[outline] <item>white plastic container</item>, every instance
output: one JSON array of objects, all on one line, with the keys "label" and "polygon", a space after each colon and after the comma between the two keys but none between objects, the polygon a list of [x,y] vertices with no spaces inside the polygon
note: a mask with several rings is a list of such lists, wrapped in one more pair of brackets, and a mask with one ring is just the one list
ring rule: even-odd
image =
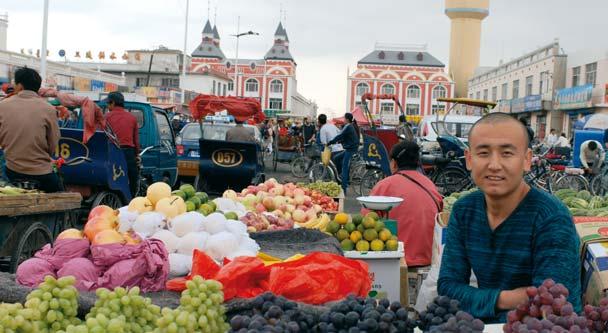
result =
[{"label": "white plastic container", "polygon": [[400,260],[405,257],[404,244],[399,241],[398,251],[370,251],[366,252],[352,251],[345,251],[343,256],[352,259],[362,260],[368,264],[369,268],[369,274],[372,281],[372,287],[369,295],[376,298],[387,298],[391,301],[400,301]]}]

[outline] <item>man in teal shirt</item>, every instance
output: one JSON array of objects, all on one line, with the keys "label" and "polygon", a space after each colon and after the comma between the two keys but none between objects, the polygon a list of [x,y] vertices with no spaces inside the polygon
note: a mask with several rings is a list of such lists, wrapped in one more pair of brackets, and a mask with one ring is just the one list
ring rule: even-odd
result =
[{"label": "man in teal shirt", "polygon": [[[475,183],[481,189],[460,199],[454,206],[450,217],[438,284],[438,293],[459,300],[464,310],[487,322],[505,321],[505,313],[527,300],[526,286],[539,286],[548,277],[565,285],[570,291],[569,300],[578,312],[581,308],[579,241],[569,210],[553,196],[530,186],[523,180],[523,173],[530,170],[532,155],[526,128],[510,115],[502,113],[491,113],[478,121],[472,128],[469,135],[469,150],[465,153],[467,166]],[[469,286],[471,271],[477,276],[478,288]]]}]

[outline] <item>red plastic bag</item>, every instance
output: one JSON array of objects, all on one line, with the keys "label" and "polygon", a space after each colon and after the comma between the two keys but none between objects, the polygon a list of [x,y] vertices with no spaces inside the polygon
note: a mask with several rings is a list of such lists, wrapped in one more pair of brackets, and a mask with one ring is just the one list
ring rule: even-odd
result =
[{"label": "red plastic bag", "polygon": [[57,239],[51,247],[51,244],[46,244],[42,249],[35,253],[34,257],[46,260],[52,265],[55,271],[60,270],[65,263],[74,258],[85,258],[89,256],[90,252],[89,248],[90,244],[88,240],[83,238],[84,239]]},{"label": "red plastic bag", "polygon": [[97,282],[102,273],[101,269],[88,259],[86,258],[74,258],[65,263],[61,269],[57,273],[57,277],[72,276],[76,279],[75,287],[79,290],[84,291],[93,291],[97,289]]},{"label": "red plastic bag", "polygon": [[366,297],[371,288],[371,281],[368,271],[368,265],[363,262],[342,257],[338,255],[320,252],[314,252],[298,260],[270,265],[269,288],[274,294],[283,296],[291,300],[312,304],[321,304],[342,299],[351,294]]},{"label": "red plastic bag", "polygon": [[19,265],[16,272],[16,282],[22,286],[31,287],[35,287],[44,281],[44,276],[50,275],[56,278],[55,271],[51,263],[46,260],[39,258],[30,258]]},{"label": "red plastic bag", "polygon": [[196,249],[195,249],[193,253],[192,266],[191,272],[188,276],[184,277],[176,278],[168,281],[166,285],[166,289],[173,291],[182,291],[186,289],[186,282],[190,280],[195,276],[199,275],[205,279],[213,279],[217,274],[220,270],[220,266],[210,257],[204,252]]},{"label": "red plastic bag", "polygon": [[236,297],[245,298],[254,297],[268,290],[268,279],[270,271],[269,267],[265,266],[262,260],[256,257],[237,257],[232,261],[221,269],[214,279],[223,283],[224,299],[229,300]]}]

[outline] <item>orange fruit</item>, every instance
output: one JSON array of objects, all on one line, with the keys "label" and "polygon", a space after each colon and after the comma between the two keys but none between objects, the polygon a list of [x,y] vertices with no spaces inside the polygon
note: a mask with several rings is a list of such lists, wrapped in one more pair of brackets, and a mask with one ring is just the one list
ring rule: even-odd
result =
[{"label": "orange fruit", "polygon": [[334,219],[338,224],[343,225],[347,224],[349,220],[349,218],[348,214],[342,213],[337,213]]}]

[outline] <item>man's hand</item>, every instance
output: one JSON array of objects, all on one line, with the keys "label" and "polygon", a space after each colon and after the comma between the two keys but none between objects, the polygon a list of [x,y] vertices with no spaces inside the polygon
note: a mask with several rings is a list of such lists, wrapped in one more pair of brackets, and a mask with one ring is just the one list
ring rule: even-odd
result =
[{"label": "man's hand", "polygon": [[523,303],[528,300],[528,296],[526,292],[527,287],[522,287],[512,290],[505,290],[500,292],[496,305],[499,310],[508,310],[515,309],[519,304]]}]

